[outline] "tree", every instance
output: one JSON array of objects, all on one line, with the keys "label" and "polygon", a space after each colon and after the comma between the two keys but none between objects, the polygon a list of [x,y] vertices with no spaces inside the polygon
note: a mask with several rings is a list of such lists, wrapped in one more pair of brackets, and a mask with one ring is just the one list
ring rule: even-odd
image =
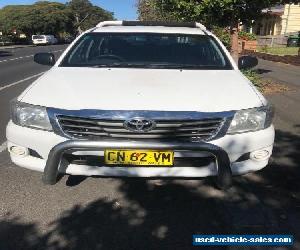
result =
[{"label": "tree", "polygon": [[54,2],[40,1],[30,5],[11,5],[0,9],[0,30],[10,35],[15,29],[19,33],[25,33],[27,37],[29,37],[34,34],[51,34],[58,35],[62,33],[67,33],[74,34],[78,28],[84,30],[92,27],[104,20],[113,20],[113,13],[107,11],[97,6],[93,6],[88,0],[73,0],[66,4]]},{"label": "tree", "polygon": [[[258,18],[261,14],[261,10],[275,5],[293,2],[296,3],[300,1],[296,0],[294,1],[286,0],[253,0],[249,1],[243,0],[140,0],[137,4],[143,8],[138,8],[140,18],[144,20],[150,20],[153,14],[158,15],[166,20],[181,21],[199,21],[208,26],[216,25],[224,27],[230,27],[230,31],[232,36],[231,53],[236,60],[238,56],[237,46],[238,48],[238,34],[237,34],[239,22],[249,23],[249,22]],[[154,9],[154,12],[148,11],[150,12],[145,11],[145,5]],[[151,15],[147,14],[151,12]]]},{"label": "tree", "polygon": [[74,26],[77,27],[77,32],[80,33],[84,30],[93,27],[98,23],[105,20],[113,20],[113,13],[105,10],[100,7],[96,6],[93,6],[91,2],[88,0],[71,0],[67,5],[68,9],[73,13]]},{"label": "tree", "polygon": [[60,3],[50,2],[42,1],[44,2],[38,2],[32,5],[26,5],[6,6],[0,10],[0,23],[2,23],[2,30],[9,34],[14,30],[24,33],[28,36],[35,34],[41,33],[46,34],[57,34],[64,31],[72,31],[72,18],[71,13],[67,10],[65,5]]},{"label": "tree", "polygon": [[153,21],[158,21],[167,19],[163,15],[158,8],[159,7],[154,0],[138,0],[136,5],[137,5],[138,12],[139,16],[139,20],[144,21],[150,20]]}]

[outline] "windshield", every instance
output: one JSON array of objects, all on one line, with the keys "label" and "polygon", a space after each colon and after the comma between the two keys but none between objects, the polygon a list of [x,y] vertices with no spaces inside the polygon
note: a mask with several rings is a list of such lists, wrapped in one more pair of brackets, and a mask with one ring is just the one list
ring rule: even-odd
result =
[{"label": "windshield", "polygon": [[231,65],[223,51],[212,36],[204,35],[172,34],[152,33],[88,33],[81,38],[72,48],[66,56],[60,66],[69,67],[115,67],[168,68],[217,69],[232,69]]},{"label": "windshield", "polygon": [[43,39],[46,37],[42,35],[33,35],[32,37],[33,41],[35,39]]}]

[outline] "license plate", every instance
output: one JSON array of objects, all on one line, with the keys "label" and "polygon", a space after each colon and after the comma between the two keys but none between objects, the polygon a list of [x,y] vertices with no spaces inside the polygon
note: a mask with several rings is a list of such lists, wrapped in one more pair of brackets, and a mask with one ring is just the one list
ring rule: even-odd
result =
[{"label": "license plate", "polygon": [[173,165],[174,157],[174,152],[170,151],[156,151],[136,150],[105,150],[105,162],[106,164],[117,165],[124,165],[147,166],[171,166]]}]

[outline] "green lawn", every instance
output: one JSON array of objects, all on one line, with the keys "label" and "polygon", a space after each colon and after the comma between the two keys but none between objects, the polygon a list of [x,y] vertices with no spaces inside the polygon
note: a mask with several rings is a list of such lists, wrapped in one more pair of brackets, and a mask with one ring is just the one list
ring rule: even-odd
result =
[{"label": "green lawn", "polygon": [[264,52],[269,54],[278,55],[298,55],[298,53],[299,47],[258,47],[258,52]]}]

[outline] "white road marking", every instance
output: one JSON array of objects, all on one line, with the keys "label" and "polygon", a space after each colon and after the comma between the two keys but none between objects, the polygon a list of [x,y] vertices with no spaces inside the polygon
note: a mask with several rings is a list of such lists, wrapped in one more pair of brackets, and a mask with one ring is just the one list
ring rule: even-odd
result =
[{"label": "white road marking", "polygon": [[60,50],[52,51],[52,53],[57,53],[58,52],[65,51],[62,49]]},{"label": "white road marking", "polygon": [[7,148],[7,141],[6,141],[0,145],[0,153],[6,150]]},{"label": "white road marking", "polygon": [[32,79],[41,75],[45,73],[46,71],[39,73],[23,79],[13,83],[7,85],[2,87],[0,87],[0,91],[4,90],[5,89],[16,85],[28,80]]},{"label": "white road marking", "polygon": [[[29,58],[34,56],[34,54],[32,55],[23,56],[21,57],[8,59],[0,61],[0,63],[11,61],[18,60],[25,58]],[[50,53],[55,53],[63,51],[64,50],[55,50],[57,51],[53,51]]]},{"label": "white road marking", "polygon": [[0,63],[11,61],[17,60],[25,58],[33,57],[35,55],[27,55],[29,56],[25,56],[16,58],[8,59],[0,61]]}]

